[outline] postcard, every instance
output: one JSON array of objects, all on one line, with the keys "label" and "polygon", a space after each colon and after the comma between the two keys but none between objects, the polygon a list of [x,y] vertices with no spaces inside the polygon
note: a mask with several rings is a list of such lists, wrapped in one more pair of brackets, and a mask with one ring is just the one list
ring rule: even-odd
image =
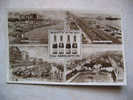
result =
[{"label": "postcard", "polygon": [[10,83],[38,84],[63,85],[106,85],[119,86],[126,85],[126,69],[124,57],[123,40],[123,33],[121,29],[121,17],[119,14],[103,12],[98,12],[74,10],[63,10],[55,9],[57,10],[50,9],[36,10],[28,9],[26,10],[12,10],[8,12],[8,29],[9,51],[9,64],[7,74],[7,82]]}]

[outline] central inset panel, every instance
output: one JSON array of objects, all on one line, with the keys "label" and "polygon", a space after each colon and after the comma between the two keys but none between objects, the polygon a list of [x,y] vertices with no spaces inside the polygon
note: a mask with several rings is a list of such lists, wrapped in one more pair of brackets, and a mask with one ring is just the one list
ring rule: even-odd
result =
[{"label": "central inset panel", "polygon": [[80,49],[81,45],[81,32],[78,30],[66,30],[68,31],[64,30],[49,30],[49,56],[52,57],[63,57],[61,58],[66,57],[80,57],[81,53]]}]

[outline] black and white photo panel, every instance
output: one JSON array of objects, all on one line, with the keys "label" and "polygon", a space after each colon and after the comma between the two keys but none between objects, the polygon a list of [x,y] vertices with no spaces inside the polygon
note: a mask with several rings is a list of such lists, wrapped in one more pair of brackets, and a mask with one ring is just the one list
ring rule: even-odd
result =
[{"label": "black and white photo panel", "polygon": [[118,13],[106,12],[99,12],[72,10],[60,10],[58,9],[54,10],[50,9],[36,10],[29,9],[25,10],[12,10],[14,9],[8,11],[8,29],[9,51],[9,64],[7,74],[7,83],[20,83],[33,84],[70,85],[106,85],[119,86],[126,85],[126,70],[123,47],[123,33],[121,29],[121,17]]}]

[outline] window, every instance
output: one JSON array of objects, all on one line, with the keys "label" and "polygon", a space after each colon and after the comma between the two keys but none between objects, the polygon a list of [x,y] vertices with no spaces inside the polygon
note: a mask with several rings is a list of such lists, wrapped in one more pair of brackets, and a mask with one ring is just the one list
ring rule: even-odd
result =
[{"label": "window", "polygon": [[[57,48],[57,43],[55,43],[52,45],[52,48]],[[56,42],[56,39],[57,41],[56,35],[54,35],[54,42]]]},{"label": "window", "polygon": [[63,36],[61,35],[60,37],[60,41],[63,41]]},{"label": "window", "polygon": [[70,41],[70,35],[67,35],[67,41]]},{"label": "window", "polygon": [[76,35],[74,35],[74,40],[76,43]]},{"label": "window", "polygon": [[56,42],[57,38],[56,40],[56,35],[54,35],[54,42]]}]

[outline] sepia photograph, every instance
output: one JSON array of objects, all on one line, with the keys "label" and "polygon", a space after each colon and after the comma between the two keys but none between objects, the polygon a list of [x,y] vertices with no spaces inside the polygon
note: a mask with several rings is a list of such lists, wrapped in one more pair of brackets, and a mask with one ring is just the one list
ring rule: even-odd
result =
[{"label": "sepia photograph", "polygon": [[9,43],[12,44],[48,44],[48,30],[55,30],[55,32],[60,30],[63,32],[67,33],[68,29],[70,31],[80,31],[80,33],[82,36],[82,43],[87,44],[87,43],[98,44],[121,44],[122,42],[122,35],[120,22],[121,20],[120,15],[113,14],[95,13],[91,13],[84,11],[75,11],[55,10],[45,10],[39,11],[41,10],[36,11],[30,10],[32,11],[12,11],[8,13],[8,29]]},{"label": "sepia photograph", "polygon": [[49,48],[41,47],[36,47],[30,46],[26,47],[22,46],[12,46],[9,48],[10,56],[10,79],[14,81],[30,80],[43,81],[57,82],[61,82],[63,81],[64,71],[63,62],[62,64],[59,60],[58,62],[53,60],[53,61],[48,59],[48,55],[47,54],[48,50],[47,49]]},{"label": "sepia photograph", "polygon": [[107,51],[105,52],[96,52],[91,54],[87,57],[79,60],[74,60],[68,61],[67,69],[67,73],[66,78],[68,82],[81,82],[79,83],[88,82],[119,82],[123,82],[124,78],[123,76],[124,74],[124,70],[123,59],[122,52],[120,51]]},{"label": "sepia photograph", "polygon": [[48,9],[50,10],[23,10],[17,11],[13,10],[8,12],[8,29],[9,51],[9,57],[8,80],[9,83],[23,83],[40,84],[75,85],[123,85],[126,83],[126,79],[125,74],[126,74],[124,56],[122,35],[121,24],[121,18],[119,14],[108,13],[70,10],[54,10]]}]

